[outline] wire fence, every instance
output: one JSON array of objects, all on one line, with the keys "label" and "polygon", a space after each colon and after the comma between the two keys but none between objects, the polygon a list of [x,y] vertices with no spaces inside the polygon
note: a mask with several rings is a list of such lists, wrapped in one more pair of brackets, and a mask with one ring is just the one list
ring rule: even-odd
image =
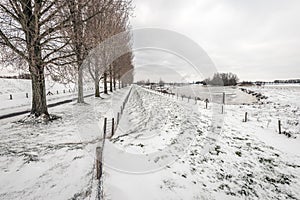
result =
[{"label": "wire fence", "polygon": [[103,153],[105,145],[105,141],[106,139],[110,139],[114,136],[117,129],[122,116],[124,112],[125,107],[130,97],[131,91],[132,91],[132,87],[130,87],[129,91],[124,99],[119,111],[117,115],[116,121],[114,117],[110,119],[106,118],[104,118],[103,129],[103,136],[102,141],[99,147],[96,147],[96,177],[98,181],[97,194],[96,199],[100,200],[103,199],[104,194],[103,191],[103,164],[104,162]]},{"label": "wire fence", "polygon": [[[209,109],[209,105],[210,101],[208,98],[201,99],[200,97],[193,97],[190,95],[185,95],[183,94],[179,95],[179,93],[167,92],[169,91],[163,90],[156,90],[152,88],[148,88],[142,87],[144,88],[163,95],[166,96],[170,97],[175,98],[178,100],[187,101],[185,102],[197,105],[199,102],[203,102],[205,105],[205,109]],[[225,92],[221,92],[217,95],[221,96],[221,101],[220,103],[216,103],[219,105],[221,114],[223,114],[225,113],[226,97],[227,94]]]},{"label": "wire fence", "polygon": [[[0,95],[1,99],[6,100],[24,99],[26,99],[30,98],[32,94],[29,92],[22,92],[20,93],[12,93],[4,94]],[[65,94],[69,94],[77,92],[77,89],[64,89],[62,90],[47,90],[46,95],[49,96],[53,96]],[[90,91],[95,89],[91,87],[87,88],[84,88],[83,92],[84,91]]]},{"label": "wire fence", "polygon": [[[300,123],[299,119],[285,119],[285,114],[277,110],[273,116],[268,116],[259,109],[254,110],[250,110],[245,107],[245,111],[239,112],[244,114],[241,117],[241,122],[247,123],[255,120],[259,122],[264,124],[266,128],[271,128],[276,133],[284,135],[290,138],[296,138],[299,133],[300,129],[299,125]],[[143,87],[144,88],[171,98],[174,98],[178,100],[184,101],[188,103],[197,105],[200,102],[205,104],[204,109],[210,109],[209,104],[211,103],[208,98],[204,99],[197,97],[192,98],[191,96],[183,95],[176,94],[165,90],[159,90],[151,88],[147,88]],[[260,93],[240,88],[240,90],[257,98],[257,105],[261,104],[263,99],[264,100],[269,98]],[[220,106],[216,109],[219,109],[221,114],[225,114],[226,102],[226,98],[228,94],[224,92],[218,94],[221,95],[221,103],[216,103]],[[270,111],[268,109],[268,115],[270,115]]]}]

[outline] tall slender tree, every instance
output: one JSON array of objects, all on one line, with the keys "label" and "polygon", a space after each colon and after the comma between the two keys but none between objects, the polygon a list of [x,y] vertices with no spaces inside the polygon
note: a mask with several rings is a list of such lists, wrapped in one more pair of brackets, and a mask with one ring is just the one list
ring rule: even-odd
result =
[{"label": "tall slender tree", "polygon": [[67,0],[67,4],[65,12],[66,16],[70,16],[70,28],[65,31],[66,38],[70,38],[71,42],[70,43],[71,48],[75,55],[74,57],[74,61],[77,74],[77,78],[78,82],[77,83],[78,94],[77,103],[84,103],[83,90],[83,69],[82,65],[83,61],[88,53],[85,44],[85,33],[86,23],[89,18],[88,13],[86,12],[89,0]]},{"label": "tall slender tree", "polygon": [[[103,42],[107,39],[117,34],[128,30],[128,17],[131,10],[131,2],[122,0],[101,0],[102,4],[107,5],[103,11],[92,20],[90,24],[91,28],[87,29],[92,39],[93,37],[93,45],[98,45],[102,43],[101,49],[95,49],[98,53],[95,59],[99,61],[90,66],[89,69],[90,73],[93,78],[95,82],[95,97],[99,96],[99,84],[100,80],[103,80],[104,88],[104,93],[108,95],[108,91],[113,92],[113,88],[114,74],[116,74],[114,67],[114,63],[108,63],[107,60],[113,55],[109,55],[112,51],[108,50],[113,47],[107,46],[103,47]],[[98,4],[94,3],[92,9],[97,9]],[[128,43],[131,37],[128,37]],[[108,1],[110,3],[104,3]],[[96,58],[100,58],[99,60]]]}]

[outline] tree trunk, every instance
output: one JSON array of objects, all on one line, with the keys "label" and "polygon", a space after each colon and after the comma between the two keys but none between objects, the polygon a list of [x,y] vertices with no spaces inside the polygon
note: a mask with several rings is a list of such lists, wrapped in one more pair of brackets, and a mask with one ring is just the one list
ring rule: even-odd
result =
[{"label": "tree trunk", "polygon": [[77,102],[80,103],[84,103],[83,90],[83,71],[82,66],[79,66],[78,73],[78,98]]},{"label": "tree trunk", "polygon": [[100,97],[100,92],[99,85],[99,81],[95,81],[95,97]]},{"label": "tree trunk", "polygon": [[31,114],[36,116],[37,117],[38,117],[44,114],[45,115],[48,117],[49,117],[48,108],[47,110],[46,95],[45,83],[44,74],[44,68],[42,67],[38,67],[34,66],[36,67],[29,67],[31,68],[30,73],[31,71],[32,89],[32,105]]},{"label": "tree trunk", "polygon": [[[42,56],[41,43],[37,36],[39,33],[39,28],[36,24],[37,20],[36,15],[32,11],[32,6],[30,1],[26,1],[26,8],[24,12],[25,16],[28,17],[27,22],[28,24],[26,34],[27,48],[30,59],[29,66],[29,70],[31,75],[32,81],[32,105],[31,114],[37,117],[43,116],[46,120],[49,119],[49,115],[47,107],[46,93],[45,82],[44,71],[44,67],[42,63]],[[36,9],[40,11],[41,2],[36,2]]]},{"label": "tree trunk", "polygon": [[116,77],[114,75],[113,80],[113,85],[115,91],[116,89]]},{"label": "tree trunk", "polygon": [[98,57],[94,58],[96,59],[95,62],[96,60],[96,65],[94,75],[95,92],[95,97],[100,97],[100,89],[99,87],[100,83],[100,79],[99,66],[98,68],[99,63],[99,59]]},{"label": "tree trunk", "polygon": [[110,81],[109,79],[110,83],[110,92],[113,92],[113,76],[112,71],[112,67],[110,64],[110,77],[109,75]]},{"label": "tree trunk", "polygon": [[107,85],[107,74],[108,73],[104,72],[104,77],[103,75],[104,81],[104,94],[108,94]]}]

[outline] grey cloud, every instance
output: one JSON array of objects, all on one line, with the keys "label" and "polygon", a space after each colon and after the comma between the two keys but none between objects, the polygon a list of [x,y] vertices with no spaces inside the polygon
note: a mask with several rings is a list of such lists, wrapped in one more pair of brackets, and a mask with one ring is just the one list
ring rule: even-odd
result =
[{"label": "grey cloud", "polygon": [[[299,55],[300,49],[300,11],[300,1],[296,0],[263,0],[240,1],[234,0],[191,0],[187,1],[175,0],[135,0],[136,9],[135,16],[137,17],[131,19],[133,27],[152,27],[165,28],[176,31],[185,35],[198,43],[208,54],[216,65],[219,71],[230,71],[238,74],[242,80],[258,79],[271,80],[279,78],[300,78],[300,59]],[[136,61],[145,59],[143,57],[136,55]],[[147,59],[151,59],[151,55],[149,54]]]}]

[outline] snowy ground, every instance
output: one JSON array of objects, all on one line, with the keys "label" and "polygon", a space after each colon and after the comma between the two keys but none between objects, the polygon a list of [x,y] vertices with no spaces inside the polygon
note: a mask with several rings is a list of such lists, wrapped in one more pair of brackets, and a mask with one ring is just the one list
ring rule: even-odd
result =
[{"label": "snowy ground", "polygon": [[25,116],[23,116],[0,120],[0,199],[87,199],[95,199],[96,186],[94,162],[95,156],[95,147],[99,145],[102,134],[103,118],[111,112],[112,108],[112,96],[115,104],[123,101],[124,97],[128,91],[128,88],[114,92],[113,95],[103,95],[104,99],[91,97],[86,99],[86,105],[79,105],[75,103],[67,104],[49,109],[50,113],[58,115],[62,117],[62,119],[46,124],[39,124],[33,125],[16,123],[17,120]]},{"label": "snowy ground", "polygon": [[[122,118],[116,135],[111,141],[106,143],[105,151],[104,186],[105,199],[119,200],[154,199],[300,199],[300,150],[299,123],[295,123],[289,127],[284,125],[285,129],[294,133],[292,138],[278,134],[277,125],[278,118],[295,121],[299,120],[300,113],[298,105],[287,104],[293,97],[288,90],[281,97],[281,92],[275,93],[266,89],[260,91],[265,95],[271,97],[262,103],[258,102],[250,105],[227,105],[225,109],[225,119],[221,134],[215,142],[215,146],[207,154],[202,155],[202,148],[207,142],[212,140],[208,134],[210,122],[212,118],[211,104],[209,110],[204,109],[204,103],[199,101],[196,106],[193,101],[182,100],[153,92],[145,89],[136,87],[133,91]],[[249,122],[243,122],[245,112],[249,112]],[[279,102],[273,100],[291,97],[292,98]]]},{"label": "snowy ground", "polygon": [[249,112],[252,117],[252,120],[256,120],[261,122],[261,126],[267,129],[278,132],[278,120],[281,120],[282,127],[282,131],[290,134],[292,138],[300,136],[300,103],[299,99],[300,93],[300,84],[296,85],[272,85],[261,87],[253,87],[245,88],[253,91],[261,93],[269,98],[260,103],[256,105],[245,106],[245,110]]},{"label": "snowy ground", "polygon": [[[253,101],[252,96],[235,89],[230,92],[240,94],[232,97],[232,104],[226,105],[222,132],[217,139],[209,135],[211,121],[214,116],[212,112],[213,104],[209,103],[209,109],[205,109],[205,104],[199,100],[196,106],[194,101],[169,96],[134,86],[115,136],[110,140],[106,140],[104,155],[104,193],[105,199],[119,200],[152,199],[292,199],[300,199],[300,130],[299,119],[300,113],[298,97],[300,93],[299,87],[248,87],[247,89],[261,93],[269,98],[261,102]],[[95,179],[95,149],[99,144],[102,136],[103,118],[116,117],[129,88],[125,88],[101,99],[91,97],[86,99],[87,104],[80,106],[74,103],[67,104],[49,109],[50,113],[62,116],[62,119],[46,124],[28,125],[15,122],[23,116],[0,120],[0,199],[95,199],[97,183]],[[278,119],[282,120],[282,130],[291,133],[292,138],[278,132]],[[214,147],[204,154],[202,150],[206,143],[213,143]],[[251,97],[251,101],[244,105],[237,96]],[[245,112],[248,112],[248,122],[243,122]]]},{"label": "snowy ground", "polygon": [[233,86],[235,87],[228,86],[224,87],[212,86],[207,86],[199,85],[191,84],[193,85],[188,85],[180,87],[170,87],[170,91],[180,96],[184,95],[184,96],[193,98],[197,97],[203,100],[207,98],[210,102],[221,103],[222,103],[223,99],[223,93],[225,93],[226,103],[227,104],[234,105],[245,104],[249,104],[253,103],[257,101],[257,99],[251,95],[245,93],[239,90],[238,87]]},{"label": "snowy ground", "polygon": [[[8,79],[0,78],[0,103],[1,101],[0,108],[0,116],[15,112],[23,111],[26,110],[30,110],[31,104],[31,80],[17,79]],[[48,94],[49,90],[53,95],[47,95],[47,103],[53,103],[65,100],[76,98],[77,93],[74,90],[76,85],[72,84],[68,84],[64,85],[65,84],[56,83],[51,80],[46,80],[46,90]],[[85,95],[93,93],[93,89],[90,83],[86,85],[84,93]],[[10,95],[14,98],[10,101]],[[26,98],[26,93],[28,93],[28,98]]]}]

